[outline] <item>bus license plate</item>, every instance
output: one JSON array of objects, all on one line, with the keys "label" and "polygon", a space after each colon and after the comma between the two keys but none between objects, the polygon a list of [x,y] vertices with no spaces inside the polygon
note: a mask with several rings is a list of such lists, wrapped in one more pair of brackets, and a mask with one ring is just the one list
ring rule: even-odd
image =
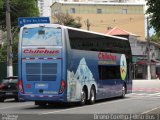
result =
[{"label": "bus license plate", "polygon": [[47,89],[48,88],[48,84],[40,83],[36,83],[35,86],[36,89]]}]

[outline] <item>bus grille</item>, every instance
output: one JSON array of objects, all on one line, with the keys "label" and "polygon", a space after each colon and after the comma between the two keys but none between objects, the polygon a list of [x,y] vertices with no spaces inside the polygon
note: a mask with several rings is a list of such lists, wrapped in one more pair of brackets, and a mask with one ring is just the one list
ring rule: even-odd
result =
[{"label": "bus grille", "polygon": [[57,75],[57,63],[26,63],[26,77],[27,81],[56,81]]}]

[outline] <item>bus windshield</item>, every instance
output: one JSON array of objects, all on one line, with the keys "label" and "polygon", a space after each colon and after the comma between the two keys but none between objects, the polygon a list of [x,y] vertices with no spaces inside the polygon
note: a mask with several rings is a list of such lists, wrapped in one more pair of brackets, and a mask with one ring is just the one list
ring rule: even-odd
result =
[{"label": "bus windshield", "polygon": [[48,27],[37,27],[35,28],[24,28],[22,34],[22,46],[45,46],[43,45],[50,46],[61,46],[62,44],[61,33],[61,29],[54,28]]}]

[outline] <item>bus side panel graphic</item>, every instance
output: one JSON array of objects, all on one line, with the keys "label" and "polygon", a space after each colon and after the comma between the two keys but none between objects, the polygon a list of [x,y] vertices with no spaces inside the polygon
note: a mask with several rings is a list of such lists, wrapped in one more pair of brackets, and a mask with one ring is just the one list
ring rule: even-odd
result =
[{"label": "bus side panel graphic", "polygon": [[[93,75],[91,71],[88,67],[86,63],[86,62],[85,58],[82,58],[79,63],[78,67],[75,74],[73,71],[69,71],[68,69],[67,74],[67,79],[68,83],[67,81],[68,86],[67,95],[67,100],[70,101],[79,101],[81,98],[81,92],[84,85],[86,85],[89,91],[92,85],[94,85],[96,86],[96,91],[97,89],[97,85],[94,78],[93,79]],[[90,91],[87,92],[90,93]]]}]

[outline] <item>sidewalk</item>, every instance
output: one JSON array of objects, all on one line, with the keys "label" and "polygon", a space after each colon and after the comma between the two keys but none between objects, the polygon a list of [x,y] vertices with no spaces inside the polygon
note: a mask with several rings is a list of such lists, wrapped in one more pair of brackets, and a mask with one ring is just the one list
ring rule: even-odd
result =
[{"label": "sidewalk", "polygon": [[137,91],[152,92],[160,92],[160,80],[156,79],[146,80],[139,79],[137,80],[138,79],[132,81],[132,89],[133,91]]},{"label": "sidewalk", "polygon": [[148,79],[150,80],[146,79],[132,79],[135,81],[160,81],[160,79]]}]

